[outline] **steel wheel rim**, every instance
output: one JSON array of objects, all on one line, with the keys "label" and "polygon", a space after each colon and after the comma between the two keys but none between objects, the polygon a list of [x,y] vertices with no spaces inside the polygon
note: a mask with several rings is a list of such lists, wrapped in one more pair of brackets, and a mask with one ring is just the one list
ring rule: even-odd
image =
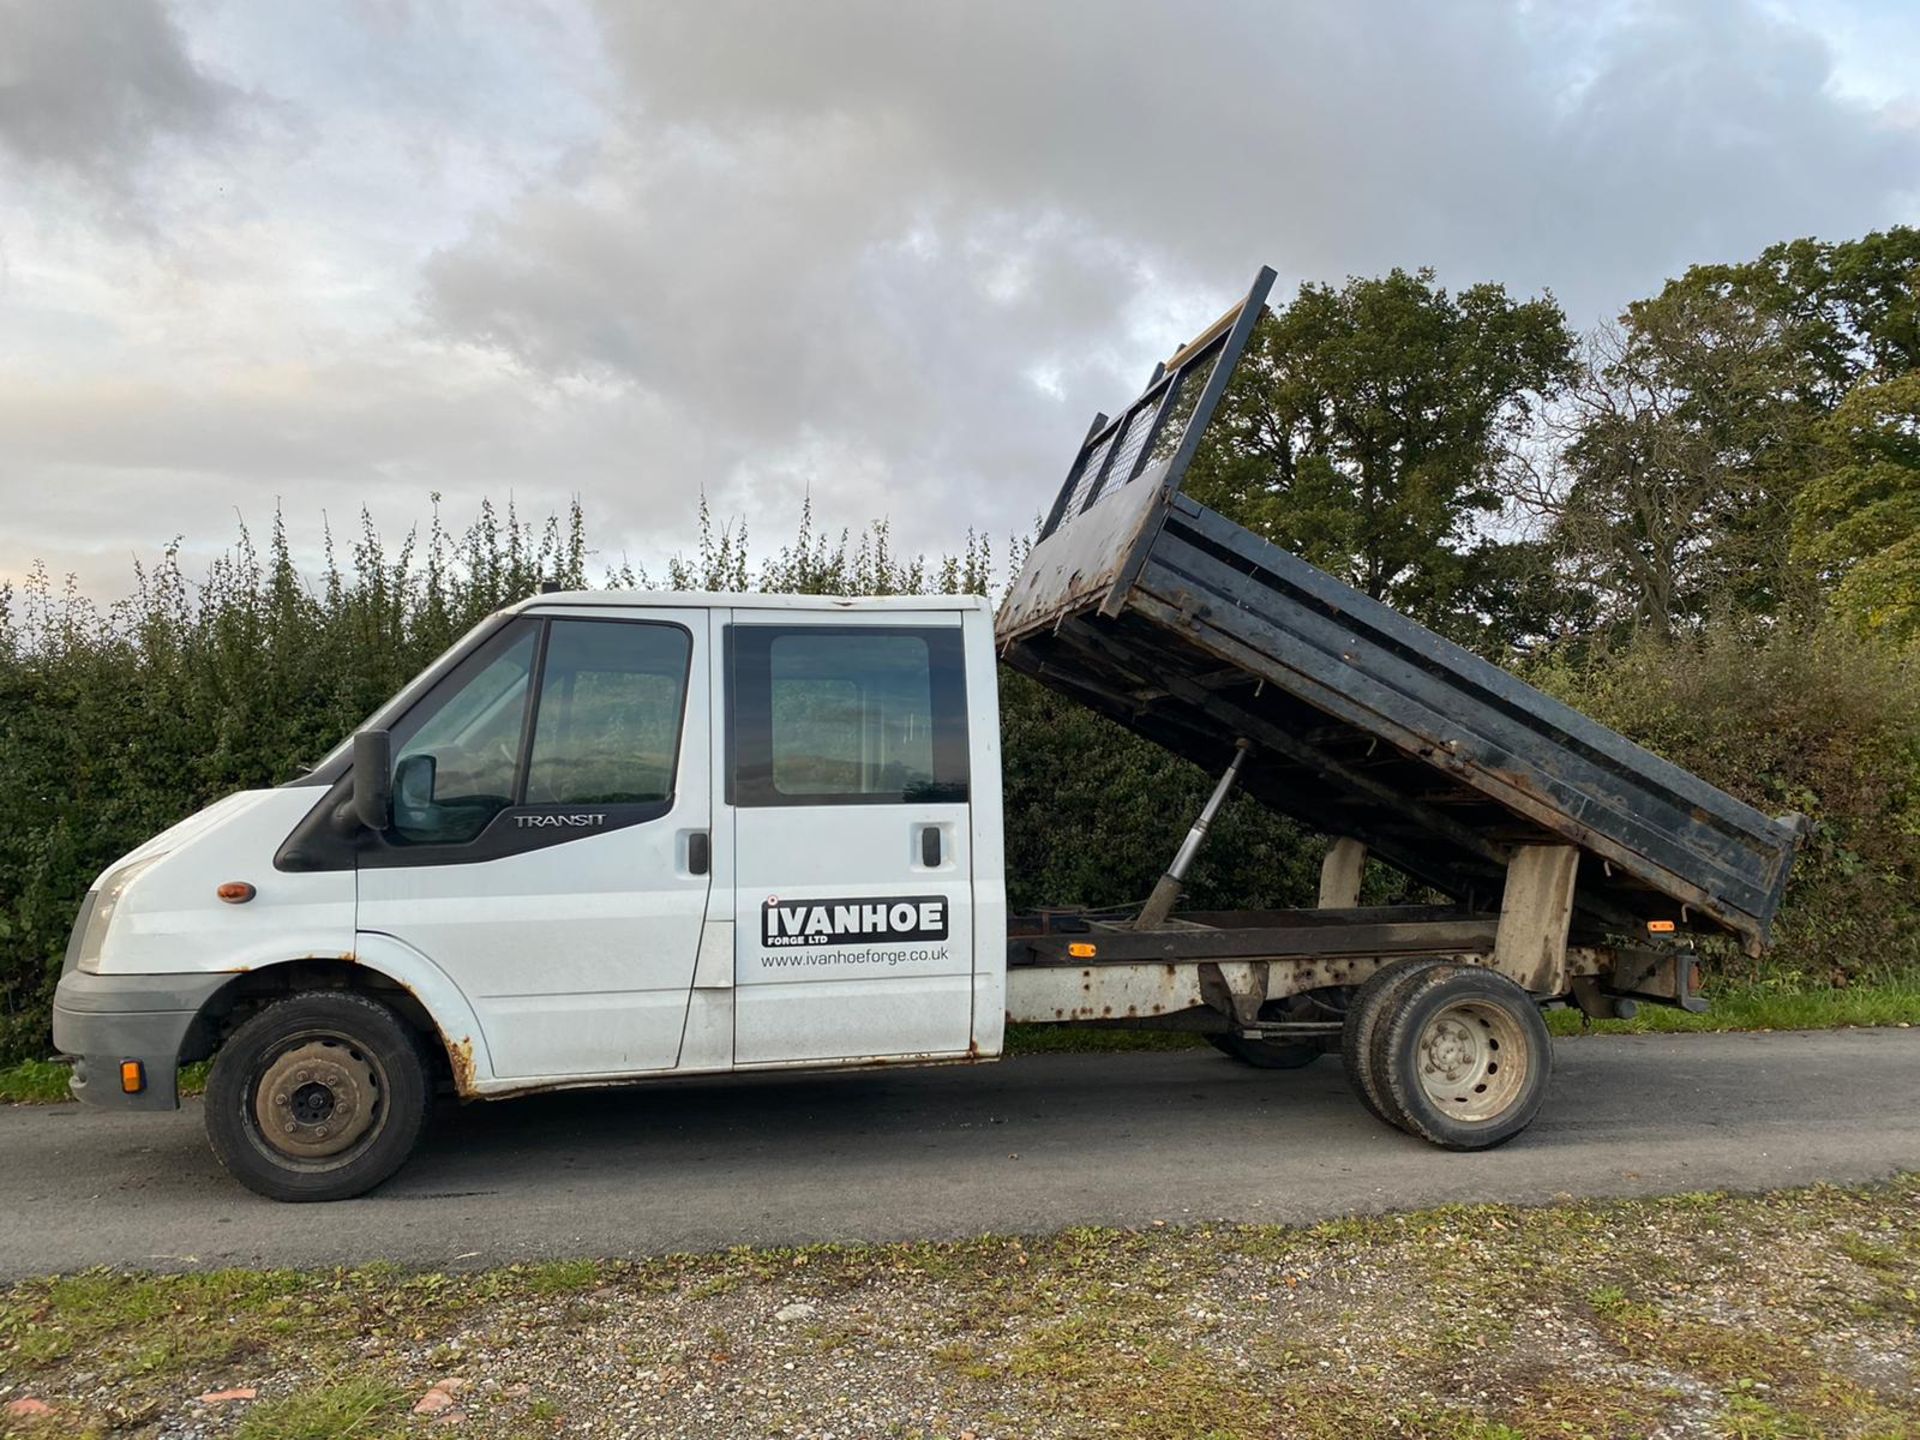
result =
[{"label": "steel wheel rim", "polygon": [[1532,1067],[1529,1040],[1519,1019],[1502,1006],[1475,1000],[1460,1000],[1441,1008],[1422,1027],[1415,1045],[1415,1067],[1423,1093],[1441,1114],[1460,1123],[1476,1123],[1494,1120],[1507,1111],[1523,1091]]},{"label": "steel wheel rim", "polygon": [[331,1168],[362,1152],[383,1129],[386,1116],[387,1076],[376,1056],[350,1037],[328,1032],[312,1032],[288,1038],[256,1069],[247,1115],[259,1140],[280,1162],[304,1167]]}]

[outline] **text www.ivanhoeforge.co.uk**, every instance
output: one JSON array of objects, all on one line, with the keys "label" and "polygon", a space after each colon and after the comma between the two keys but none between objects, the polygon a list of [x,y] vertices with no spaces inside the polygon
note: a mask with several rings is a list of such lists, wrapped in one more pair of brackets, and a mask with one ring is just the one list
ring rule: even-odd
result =
[{"label": "text www.ivanhoeforge.co.uk", "polygon": [[924,948],[866,947],[858,948],[837,946],[802,950],[763,951],[760,957],[762,965],[769,968],[786,967],[819,967],[839,965],[894,965],[945,960],[950,956],[950,946]]}]

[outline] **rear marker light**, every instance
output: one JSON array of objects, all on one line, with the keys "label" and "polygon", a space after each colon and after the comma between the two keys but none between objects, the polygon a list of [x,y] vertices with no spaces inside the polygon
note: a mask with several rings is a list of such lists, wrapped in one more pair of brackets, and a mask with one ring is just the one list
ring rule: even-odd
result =
[{"label": "rear marker light", "polygon": [[245,882],[225,882],[218,887],[216,893],[218,898],[225,903],[236,904],[245,903],[255,897],[256,891],[252,884]]},{"label": "rear marker light", "polygon": [[134,1095],[142,1093],[146,1086],[143,1062],[136,1060],[130,1060],[121,1062],[120,1075],[123,1093]]}]

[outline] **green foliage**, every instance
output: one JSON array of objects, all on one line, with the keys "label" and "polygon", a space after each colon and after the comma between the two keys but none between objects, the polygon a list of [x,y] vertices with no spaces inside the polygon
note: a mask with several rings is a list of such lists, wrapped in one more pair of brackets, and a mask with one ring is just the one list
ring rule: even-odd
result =
[{"label": "green foliage", "polygon": [[309,1387],[262,1403],[248,1410],[235,1433],[237,1440],[346,1440],[350,1437],[369,1437],[379,1434],[407,1434],[404,1422],[407,1397],[397,1386],[377,1378],[358,1376],[331,1383]]},{"label": "green foliage", "polygon": [[1783,328],[1782,345],[1798,359],[1800,396],[1822,411],[1832,409],[1852,386],[1864,379],[1907,373],[1920,366],[1920,228],[1895,226],[1851,241],[1823,242],[1808,238],[1774,244],[1749,263],[1692,266],[1681,280],[1668,284],[1662,298],[1678,290],[1717,296],[1752,312],[1774,317]]},{"label": "green foliage", "polygon": [[1755,980],[1733,980],[1709,975],[1706,993],[1711,1008],[1701,1014],[1661,1005],[1644,1005],[1632,1019],[1589,1020],[1572,1007],[1548,1011],[1549,1030],[1556,1035],[1603,1034],[1694,1033],[1770,1030],[1786,1031],[1920,1025],[1920,976],[1908,975],[1864,980],[1842,986],[1811,987],[1792,973]]},{"label": "green foliage", "polygon": [[0,1068],[0,1104],[17,1103],[45,1103],[69,1099],[70,1093],[68,1083],[71,1072],[66,1064],[45,1061],[29,1060]]},{"label": "green foliage", "polygon": [[1865,629],[1904,638],[1920,635],[1920,371],[1878,383],[1862,382],[1851,390],[1822,428],[1833,467],[1810,483],[1796,498],[1793,531],[1794,553],[1835,583],[1834,608]]},{"label": "green foliage", "polygon": [[[844,528],[833,542],[815,526],[810,499],[803,507],[796,541],[780,549],[760,570],[757,587],[762,592],[862,596],[933,593],[985,595],[992,589],[993,566],[990,542],[969,530],[961,552],[930,563],[925,556],[900,557],[893,549],[889,522],[876,519],[855,541]],[[712,530],[702,503],[702,550],[717,552],[725,546],[708,539]],[[744,527],[734,540],[742,569],[746,560]],[[686,588],[674,574],[669,589]]]},{"label": "green foliage", "polygon": [[[1798,812],[1816,821],[1812,837],[1797,858],[1775,934],[1777,956],[1764,974],[1826,984],[1911,973],[1920,962],[1920,655],[1864,640],[1839,625],[1762,629],[1724,625],[1697,639],[1665,643],[1646,636],[1622,652],[1574,665],[1557,659],[1538,665],[1529,677],[1582,710],[1767,813]],[[1744,960],[1728,960],[1738,979],[1759,979]]]},{"label": "green foliage", "polygon": [[407,679],[490,611],[532,593],[544,577],[584,587],[586,550],[580,512],[534,524],[483,504],[474,523],[458,538],[442,529],[437,510],[423,545],[411,533],[390,553],[366,515],[347,562],[339,562],[329,537],[325,568],[312,585],[296,569],[278,518],[264,559],[245,532],[198,586],[188,581],[171,546],[156,568],[138,570],[134,594],[105,611],[36,570],[18,593],[0,586],[0,1062],[45,1053],[49,998],[79,898],[104,866],[134,845],[229,792],[278,784],[310,766]]},{"label": "green foliage", "polygon": [[[1026,677],[1003,668],[1000,677],[1009,901],[1016,910],[1052,905],[1119,906],[1138,903],[1149,894],[1211,790],[1216,778]],[[1289,822],[1242,797],[1225,806],[1188,878],[1186,904],[1199,909],[1311,904],[1316,885],[1320,845]]]},{"label": "green foliage", "polygon": [[[856,538],[844,527],[835,538],[817,527],[810,498],[803,505],[795,540],[780,549],[753,574],[746,525],[717,526],[703,495],[698,507],[698,538],[694,555],[670,559],[661,590],[719,593],[760,592],[859,596],[899,594],[989,594],[994,568],[990,541],[969,529],[960,553],[931,562],[923,555],[901,557],[893,548],[890,524],[882,519],[874,521]],[[627,588],[648,588],[648,576],[625,565],[609,576],[609,584]]]},{"label": "green foliage", "polygon": [[1527,434],[1540,403],[1573,376],[1572,343],[1561,310],[1550,297],[1517,303],[1500,285],[1481,284],[1451,296],[1428,271],[1395,270],[1381,279],[1351,279],[1343,288],[1304,285],[1290,305],[1263,318],[1187,482],[1187,493],[1361,589],[1458,638],[1473,639],[1476,619],[1503,591],[1486,583],[1499,546],[1478,537],[1479,524],[1500,509],[1499,470]]}]

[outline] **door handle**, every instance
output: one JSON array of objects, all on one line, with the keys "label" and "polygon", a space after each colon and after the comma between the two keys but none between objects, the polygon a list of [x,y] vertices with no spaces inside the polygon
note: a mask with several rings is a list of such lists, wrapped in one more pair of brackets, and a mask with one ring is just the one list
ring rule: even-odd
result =
[{"label": "door handle", "polygon": [[695,831],[688,835],[688,870],[691,875],[706,875],[710,868],[710,844],[708,831]]},{"label": "door handle", "polygon": [[925,826],[921,833],[921,858],[923,866],[930,869],[939,867],[942,862],[942,843],[941,832],[938,826]]}]

